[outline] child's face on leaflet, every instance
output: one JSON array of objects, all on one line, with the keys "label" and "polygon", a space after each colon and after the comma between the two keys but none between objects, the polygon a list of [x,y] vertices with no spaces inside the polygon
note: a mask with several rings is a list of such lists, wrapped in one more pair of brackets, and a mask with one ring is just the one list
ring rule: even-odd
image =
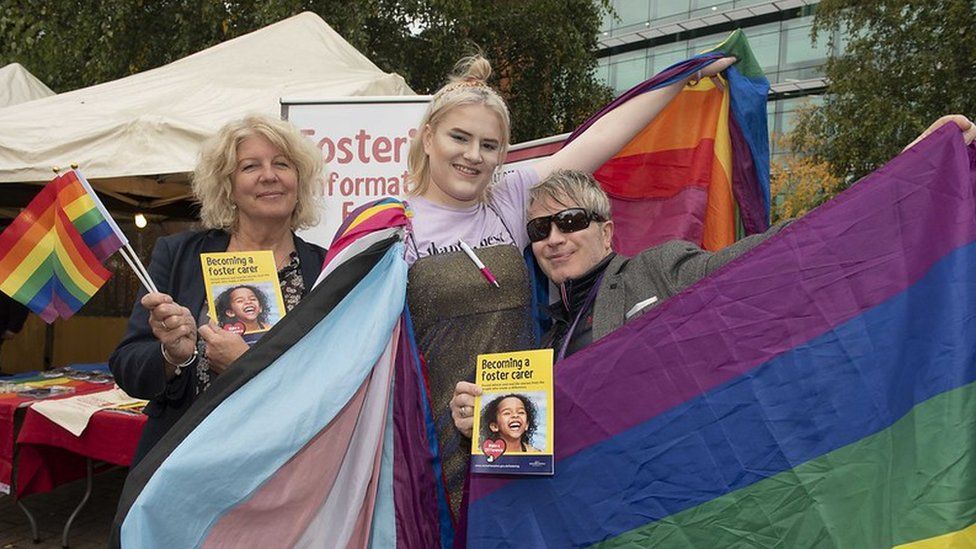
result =
[{"label": "child's face on leaflet", "polygon": [[528,420],[525,406],[521,399],[517,397],[509,397],[502,400],[498,407],[496,415],[495,421],[489,426],[493,432],[500,433],[503,438],[515,441],[520,439],[528,428]]}]

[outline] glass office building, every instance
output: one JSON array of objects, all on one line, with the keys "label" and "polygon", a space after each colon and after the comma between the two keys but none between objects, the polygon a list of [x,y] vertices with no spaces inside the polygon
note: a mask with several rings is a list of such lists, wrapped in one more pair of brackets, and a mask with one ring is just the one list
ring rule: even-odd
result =
[{"label": "glass office building", "polygon": [[734,29],[743,29],[758,60],[771,83],[770,101],[768,111],[770,133],[787,133],[792,127],[795,110],[805,103],[818,100],[828,85],[821,70],[829,53],[826,36],[813,43],[810,32],[817,0],[613,0],[618,19],[606,16],[601,32],[597,54],[599,77],[619,94],[670,65],[718,44]]}]

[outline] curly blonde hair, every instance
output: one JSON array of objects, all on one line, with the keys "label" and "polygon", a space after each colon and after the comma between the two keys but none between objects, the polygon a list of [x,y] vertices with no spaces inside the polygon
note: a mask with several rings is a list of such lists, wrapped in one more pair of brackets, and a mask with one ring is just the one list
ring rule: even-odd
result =
[{"label": "curly blonde hair", "polygon": [[[510,142],[510,115],[506,103],[496,91],[486,83],[492,72],[490,62],[479,54],[461,59],[457,64],[448,83],[435,93],[419,125],[418,130],[410,145],[408,156],[408,175],[412,185],[410,195],[423,195],[429,187],[431,182],[429,157],[424,150],[423,141],[424,130],[428,127],[434,129],[447,114],[456,107],[471,105],[484,105],[497,114],[501,122],[502,138],[499,148],[500,163],[504,161]],[[487,197],[490,189],[486,189],[483,199]]]},{"label": "curly blonde hair", "polygon": [[253,114],[226,124],[202,146],[197,165],[192,177],[192,191],[201,207],[200,216],[203,227],[231,231],[237,229],[238,211],[232,200],[232,177],[237,165],[237,151],[240,144],[249,137],[262,136],[280,150],[296,167],[298,175],[297,203],[291,218],[292,231],[307,228],[318,224],[319,215],[314,196],[314,184],[322,178],[323,162],[321,152],[289,122],[259,114]]}]

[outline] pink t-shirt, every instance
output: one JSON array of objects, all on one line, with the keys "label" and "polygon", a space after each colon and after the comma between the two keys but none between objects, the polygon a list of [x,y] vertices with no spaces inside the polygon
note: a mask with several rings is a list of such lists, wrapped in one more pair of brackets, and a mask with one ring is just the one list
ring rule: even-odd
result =
[{"label": "pink t-shirt", "polygon": [[464,208],[455,208],[439,204],[418,196],[407,198],[408,205],[413,211],[413,243],[407,241],[406,260],[411,266],[418,258],[452,251],[459,251],[458,240],[462,239],[473,248],[485,247],[499,244],[512,243],[521,251],[528,245],[528,238],[525,230],[529,191],[539,180],[534,168],[526,167],[504,173],[500,182],[493,188],[490,203],[482,203]]}]

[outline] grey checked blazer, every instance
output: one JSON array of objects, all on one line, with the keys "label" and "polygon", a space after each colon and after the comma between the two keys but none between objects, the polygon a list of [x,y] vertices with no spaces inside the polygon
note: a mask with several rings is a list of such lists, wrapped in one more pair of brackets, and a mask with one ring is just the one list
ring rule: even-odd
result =
[{"label": "grey checked blazer", "polygon": [[608,265],[594,304],[592,335],[594,342],[688,287],[764,241],[781,230],[786,224],[778,224],[763,233],[747,237],[718,252],[705,251],[694,244],[684,241],[671,241],[648,249],[633,257],[617,255]]}]

